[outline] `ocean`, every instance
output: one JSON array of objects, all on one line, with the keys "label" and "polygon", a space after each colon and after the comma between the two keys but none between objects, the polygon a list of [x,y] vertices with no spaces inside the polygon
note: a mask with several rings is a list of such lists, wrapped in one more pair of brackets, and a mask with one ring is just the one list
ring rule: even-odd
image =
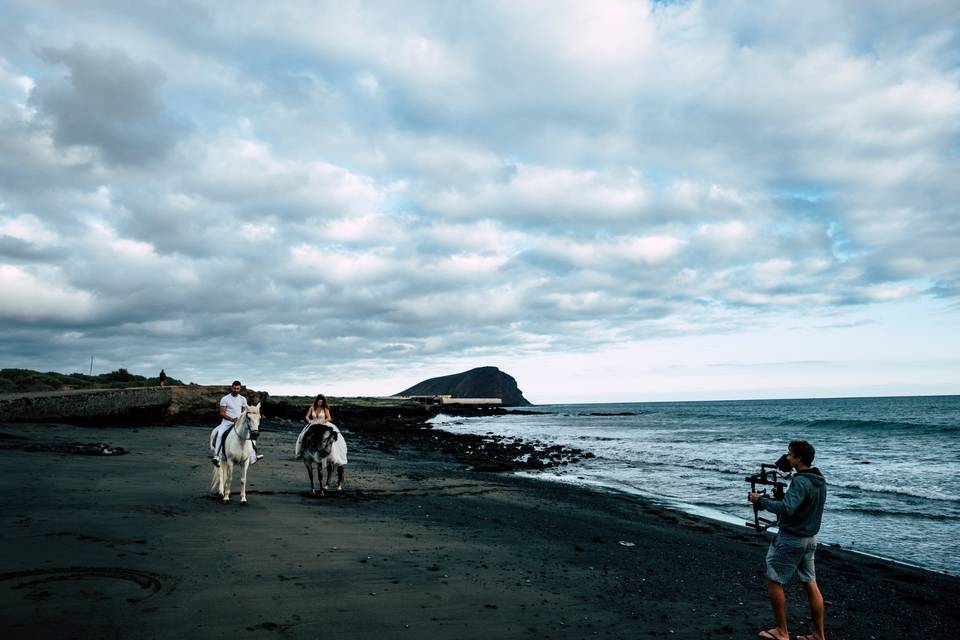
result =
[{"label": "ocean", "polygon": [[598,457],[533,475],[549,479],[623,491],[651,499],[672,508],[740,525],[754,517],[746,496],[749,486],[744,477],[759,471],[760,463],[774,463],[792,439],[807,439],[816,449],[815,463],[828,481],[828,495],[819,542],[840,545],[844,548],[960,576],[960,487],[960,396],[907,397],[541,405],[530,408],[537,414],[466,418],[441,415],[431,420],[437,428],[453,432],[488,433],[576,447],[592,452]]}]

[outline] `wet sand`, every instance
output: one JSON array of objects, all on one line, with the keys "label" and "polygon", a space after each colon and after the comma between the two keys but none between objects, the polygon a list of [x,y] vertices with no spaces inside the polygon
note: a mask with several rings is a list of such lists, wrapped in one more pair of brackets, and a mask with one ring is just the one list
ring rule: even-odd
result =
[{"label": "wet sand", "polygon": [[[351,459],[345,491],[312,499],[303,465],[291,458],[296,429],[263,430],[260,444],[266,460],[251,468],[247,507],[239,505],[235,481],[233,503],[224,506],[208,495],[212,467],[205,456],[208,427],[105,428],[0,424],[0,485],[5,504],[0,520],[5,535],[0,550],[0,610],[5,638],[378,638],[482,639],[499,638],[755,638],[757,631],[772,626],[762,570],[766,541],[754,532],[674,513],[633,498],[505,475],[473,472],[443,453],[404,446],[384,450],[373,434],[347,434]],[[827,603],[827,637],[861,639],[955,636],[960,630],[960,579],[821,547],[817,560],[818,577]],[[809,633],[803,591],[795,583],[788,590],[791,633]],[[90,448],[72,453],[70,443],[100,443],[126,455],[89,455]]]}]

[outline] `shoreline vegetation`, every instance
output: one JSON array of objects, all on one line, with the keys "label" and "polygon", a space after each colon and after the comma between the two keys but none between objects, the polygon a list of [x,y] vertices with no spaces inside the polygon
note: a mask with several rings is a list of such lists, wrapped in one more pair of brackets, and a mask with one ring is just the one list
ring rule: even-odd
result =
[{"label": "shoreline vegetation", "polygon": [[[160,377],[148,377],[130,373],[127,369],[123,368],[108,373],[93,375],[79,373],[65,374],[57,372],[42,372],[26,369],[6,368],[0,370],[0,395],[4,394],[101,389],[117,389],[137,387],[160,386]],[[184,382],[176,378],[166,377],[164,383],[171,386],[185,386]]]},{"label": "shoreline vegetation", "polygon": [[[248,393],[265,403],[260,445],[267,458],[250,470],[250,507],[225,506],[210,498],[206,438],[215,421],[209,400],[223,389],[197,387],[162,421],[154,411],[139,425],[87,418],[82,426],[38,420],[0,423],[0,485],[10,502],[0,519],[10,538],[0,550],[0,609],[13,637],[61,637],[67,621],[76,637],[108,636],[199,637],[242,632],[248,637],[311,637],[333,628],[339,637],[527,638],[592,637],[751,638],[771,625],[763,574],[766,538],[748,529],[676,512],[638,497],[490,471],[533,470],[574,463],[593,454],[497,436],[451,434],[425,422],[440,409],[420,403],[376,398],[330,398],[334,416],[350,446],[350,468],[345,491],[310,499],[304,467],[291,453],[310,398]],[[960,578],[823,546],[817,556],[818,579],[827,601],[827,636],[856,639],[951,636],[960,631]],[[806,603],[798,584],[787,589],[791,634],[809,633]],[[446,415],[498,415],[512,409],[446,405]]]}]

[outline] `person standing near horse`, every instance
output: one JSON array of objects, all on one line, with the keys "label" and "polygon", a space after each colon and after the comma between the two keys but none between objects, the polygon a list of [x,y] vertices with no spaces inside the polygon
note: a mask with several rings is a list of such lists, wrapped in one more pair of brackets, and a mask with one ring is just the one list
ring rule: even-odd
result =
[{"label": "person standing near horse", "polygon": [[[236,423],[242,412],[248,408],[247,399],[240,394],[241,386],[241,381],[235,380],[231,386],[231,392],[219,400],[219,413],[221,421],[217,428],[217,433],[214,443],[213,455],[211,462],[216,466],[220,465],[221,457],[220,452],[222,447],[224,435],[230,427]],[[251,464],[263,458],[262,454],[257,453],[254,445],[255,456]]]},{"label": "person standing near horse", "polygon": [[320,424],[330,427],[340,436],[336,439],[331,450],[331,460],[337,468],[339,485],[342,485],[345,477],[345,466],[347,462],[347,451],[346,444],[337,426],[332,423],[332,412],[324,394],[318,394],[313,403],[309,408],[305,416],[306,425],[299,435],[295,447],[295,458],[303,458],[302,444],[305,435],[313,425]]},{"label": "person standing near horse", "polygon": [[158,378],[160,387],[164,387],[165,385],[166,379],[167,377],[164,370],[162,368],[160,372]]}]

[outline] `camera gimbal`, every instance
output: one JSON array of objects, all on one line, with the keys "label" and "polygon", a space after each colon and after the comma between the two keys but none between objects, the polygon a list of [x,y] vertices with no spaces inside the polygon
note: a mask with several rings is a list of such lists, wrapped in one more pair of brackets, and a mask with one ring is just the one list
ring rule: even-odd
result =
[{"label": "camera gimbal", "polygon": [[[786,472],[790,470],[790,464],[786,460],[785,454],[774,464],[761,464],[760,472],[746,477],[745,481],[750,483],[750,493],[759,493],[764,496],[768,496],[767,489],[763,488],[758,491],[758,485],[772,487],[770,497],[775,500],[783,500],[787,484],[779,478],[778,471]],[[779,525],[779,516],[775,519],[761,517],[760,513],[761,509],[758,505],[754,503],[754,521],[744,523],[759,532],[765,531],[768,527]]]}]

